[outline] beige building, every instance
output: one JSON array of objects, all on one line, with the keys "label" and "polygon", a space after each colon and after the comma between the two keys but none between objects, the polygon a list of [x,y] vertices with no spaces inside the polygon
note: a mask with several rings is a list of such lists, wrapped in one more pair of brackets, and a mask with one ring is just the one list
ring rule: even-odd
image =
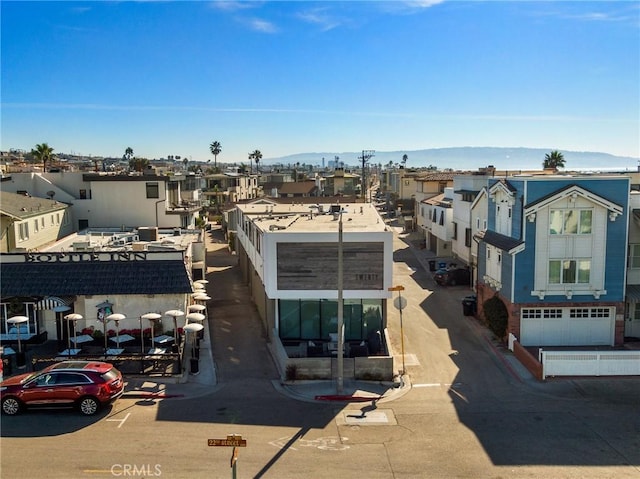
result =
[{"label": "beige building", "polygon": [[71,210],[69,205],[55,200],[28,196],[30,195],[0,191],[0,252],[6,253],[33,250],[55,242],[71,233],[73,229]]}]

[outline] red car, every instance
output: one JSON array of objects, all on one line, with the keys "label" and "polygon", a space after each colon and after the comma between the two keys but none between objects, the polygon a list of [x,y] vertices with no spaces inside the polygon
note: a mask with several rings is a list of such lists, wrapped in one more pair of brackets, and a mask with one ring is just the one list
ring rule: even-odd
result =
[{"label": "red car", "polygon": [[8,415],[14,415],[27,407],[77,407],[82,414],[93,415],[103,406],[113,401],[124,393],[124,383],[121,372],[109,363],[94,361],[64,361],[50,366],[41,371],[14,376],[7,379],[0,384],[0,397],[2,412]]}]

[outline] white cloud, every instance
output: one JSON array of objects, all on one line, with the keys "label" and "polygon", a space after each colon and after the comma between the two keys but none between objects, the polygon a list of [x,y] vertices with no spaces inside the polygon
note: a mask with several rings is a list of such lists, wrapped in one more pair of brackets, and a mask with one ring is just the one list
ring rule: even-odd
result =
[{"label": "white cloud", "polygon": [[251,18],[246,21],[250,28],[256,31],[267,33],[275,33],[279,30],[273,23],[262,19],[256,18]]},{"label": "white cloud", "polygon": [[328,14],[328,8],[316,8],[296,13],[296,17],[305,22],[319,26],[322,31],[327,31],[340,26],[341,22]]}]

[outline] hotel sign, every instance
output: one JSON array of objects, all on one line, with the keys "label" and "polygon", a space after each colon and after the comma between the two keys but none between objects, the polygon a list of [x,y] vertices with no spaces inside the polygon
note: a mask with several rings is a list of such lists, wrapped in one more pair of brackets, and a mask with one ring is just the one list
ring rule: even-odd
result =
[{"label": "hotel sign", "polygon": [[145,261],[149,259],[147,252],[135,252],[129,251],[125,252],[117,251],[111,252],[81,252],[59,253],[29,253],[25,255],[26,263],[72,263],[89,262],[112,261]]}]

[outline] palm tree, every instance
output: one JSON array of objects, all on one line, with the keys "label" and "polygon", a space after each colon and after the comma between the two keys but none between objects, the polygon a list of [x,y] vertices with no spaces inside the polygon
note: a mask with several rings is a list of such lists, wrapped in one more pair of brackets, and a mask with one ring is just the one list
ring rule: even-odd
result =
[{"label": "palm tree", "polygon": [[407,154],[403,154],[402,159],[402,163],[403,169],[406,165],[406,163],[408,159],[408,155]]},{"label": "palm tree", "polygon": [[42,162],[43,166],[43,172],[46,172],[46,164],[53,159],[53,149],[46,142],[41,144],[37,144],[35,148],[31,150],[31,153],[38,162]]},{"label": "palm tree", "polygon": [[565,167],[565,162],[563,154],[556,150],[554,150],[549,153],[545,155],[545,159],[543,163],[543,168],[548,169],[546,168],[551,168],[556,169]]},{"label": "palm tree", "polygon": [[188,158],[185,157],[182,161],[184,166],[184,169],[188,169],[187,168],[189,162]]},{"label": "palm tree", "polygon": [[255,161],[256,165],[257,172],[259,173],[259,163],[263,156],[260,150],[255,149],[252,153],[249,154],[249,159]]},{"label": "palm tree", "polygon": [[142,172],[145,168],[146,169],[149,164],[149,160],[145,158],[140,158],[134,157],[129,160],[129,168],[138,172]]},{"label": "palm tree", "polygon": [[217,168],[217,155],[220,154],[221,150],[221,146],[220,142],[216,141],[213,141],[210,145],[210,150],[211,154],[214,156],[214,167]]}]

